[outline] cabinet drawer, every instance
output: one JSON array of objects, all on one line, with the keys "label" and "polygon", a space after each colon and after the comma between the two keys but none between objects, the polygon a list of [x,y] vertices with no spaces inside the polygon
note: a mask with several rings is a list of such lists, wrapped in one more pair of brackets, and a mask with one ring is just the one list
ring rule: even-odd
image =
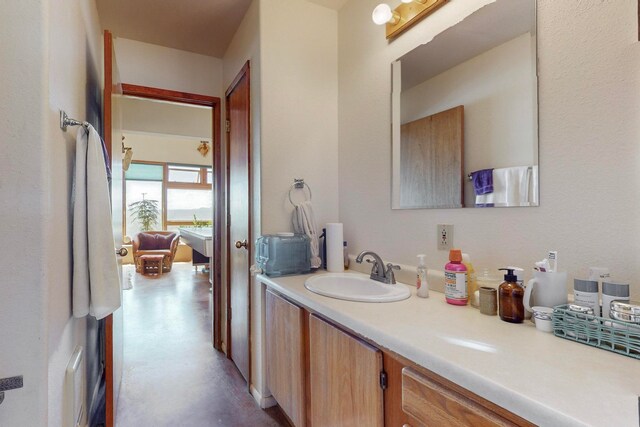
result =
[{"label": "cabinet drawer", "polygon": [[414,418],[425,426],[512,426],[516,425],[492,410],[482,405],[470,397],[472,393],[468,391],[469,397],[454,389],[411,368],[405,367],[402,371],[402,407],[403,411]]}]

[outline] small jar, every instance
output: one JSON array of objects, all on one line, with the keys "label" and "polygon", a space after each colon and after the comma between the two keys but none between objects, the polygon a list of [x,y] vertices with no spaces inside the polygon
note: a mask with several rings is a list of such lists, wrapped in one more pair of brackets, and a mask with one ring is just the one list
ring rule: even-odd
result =
[{"label": "small jar", "polygon": [[479,309],[482,314],[494,316],[497,315],[497,290],[493,288],[489,287],[480,287],[479,292]]},{"label": "small jar", "polygon": [[577,305],[589,307],[593,310],[593,314],[600,317],[599,292],[598,281],[574,279],[574,301]]},{"label": "small jar", "polygon": [[640,304],[631,302],[615,300],[610,303],[610,318],[624,322],[640,325]]},{"label": "small jar", "polygon": [[603,282],[602,291],[602,317],[606,318],[610,318],[610,314],[611,302],[615,300],[625,301],[629,301],[630,297],[629,284],[623,283],[607,282]]}]

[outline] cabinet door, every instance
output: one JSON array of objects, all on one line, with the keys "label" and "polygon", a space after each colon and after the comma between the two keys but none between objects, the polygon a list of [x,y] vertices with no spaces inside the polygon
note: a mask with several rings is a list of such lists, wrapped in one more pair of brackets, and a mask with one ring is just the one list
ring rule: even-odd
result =
[{"label": "cabinet door", "polygon": [[310,363],[311,423],[313,427],[353,427],[365,426],[370,427],[383,426],[383,392],[380,386],[380,373],[382,369],[382,355],[381,351],[357,339],[312,314],[309,320]]},{"label": "cabinet door", "polygon": [[[504,426],[531,425],[522,419],[523,424],[517,424],[479,403],[470,397],[470,392],[463,393],[450,387],[443,383],[420,373],[413,369],[405,367],[402,371],[402,407],[405,412],[413,417],[425,426],[450,426],[454,427],[469,426]],[[503,410],[505,415],[511,415]]]},{"label": "cabinet door", "polygon": [[304,310],[279,296],[267,290],[266,295],[266,339],[267,385],[278,404],[296,427],[305,426],[305,379],[304,348]]}]

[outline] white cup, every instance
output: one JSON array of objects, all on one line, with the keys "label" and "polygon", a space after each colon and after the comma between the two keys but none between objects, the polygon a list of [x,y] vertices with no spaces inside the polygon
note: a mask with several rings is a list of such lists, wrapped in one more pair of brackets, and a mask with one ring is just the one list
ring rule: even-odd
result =
[{"label": "white cup", "polygon": [[532,312],[532,306],[554,307],[558,305],[567,304],[568,300],[567,291],[567,272],[549,272],[533,271],[534,276],[527,284],[523,300],[526,311]]},{"label": "white cup", "polygon": [[537,329],[544,332],[553,332],[553,309],[548,307],[532,306],[534,322]]}]

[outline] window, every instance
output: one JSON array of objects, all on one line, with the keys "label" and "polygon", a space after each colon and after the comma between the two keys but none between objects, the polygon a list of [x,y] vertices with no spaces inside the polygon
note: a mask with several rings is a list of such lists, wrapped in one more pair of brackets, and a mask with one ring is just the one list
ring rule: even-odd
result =
[{"label": "window", "polygon": [[167,167],[168,173],[166,196],[167,201],[166,208],[167,212],[165,225],[169,228],[184,225],[193,225],[195,221],[205,221],[210,224],[213,217],[212,171],[212,168],[208,167],[169,164]]},{"label": "window", "polygon": [[125,174],[125,207],[126,217],[124,234],[132,237],[141,231],[141,224],[133,217],[129,207],[131,204],[142,200],[157,200],[160,213],[155,229],[159,229],[163,228],[163,186],[164,166],[161,164],[152,164],[132,163]]},{"label": "window", "polygon": [[168,182],[183,183],[190,183],[199,184],[203,183],[201,171],[202,168],[198,167],[187,166],[177,165],[168,165]]},{"label": "window", "polygon": [[168,176],[167,181],[171,184],[197,184],[210,186],[212,183],[212,168],[208,167],[191,166],[170,164],[167,166],[168,170]]},{"label": "window", "polygon": [[194,217],[199,221],[206,221],[210,226],[213,216],[213,194],[212,190],[213,172],[211,167],[192,165],[133,162],[125,175],[125,202],[126,220],[124,226],[123,234],[132,237],[141,231],[141,227],[130,214],[128,205],[144,198],[148,200],[157,200],[160,211],[160,217],[156,229],[175,231],[181,226],[194,226]]},{"label": "window", "polygon": [[193,222],[194,216],[199,220],[210,220],[213,216],[213,203],[211,190],[192,189],[175,189],[169,188],[167,191],[167,222]]}]

